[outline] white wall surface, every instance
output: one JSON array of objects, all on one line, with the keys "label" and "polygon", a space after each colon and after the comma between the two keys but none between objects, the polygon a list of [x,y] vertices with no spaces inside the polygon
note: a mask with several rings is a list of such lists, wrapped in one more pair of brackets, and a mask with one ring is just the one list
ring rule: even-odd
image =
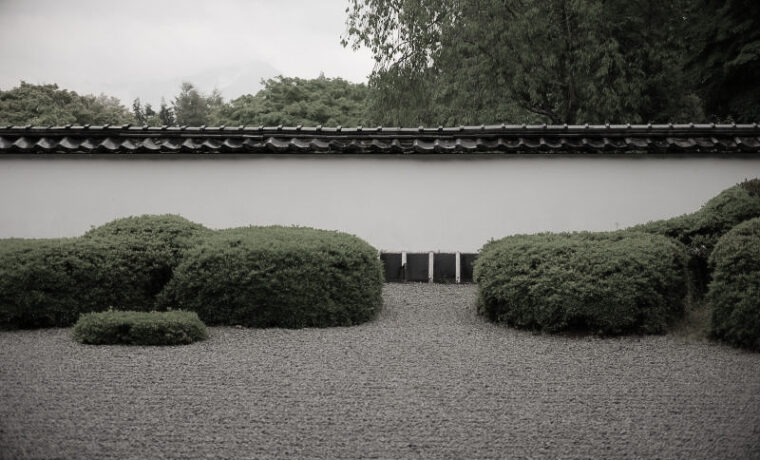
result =
[{"label": "white wall surface", "polygon": [[146,214],[175,213],[213,228],[271,224],[296,225],[339,230],[355,234],[382,250],[432,250],[474,252],[490,239],[513,234],[547,231],[610,230],[693,211],[708,199],[745,178],[760,177],[760,157],[722,156],[561,156],[551,155],[452,157],[341,156],[250,156],[118,157],[0,157],[0,237],[50,237],[75,236],[118,217]]}]

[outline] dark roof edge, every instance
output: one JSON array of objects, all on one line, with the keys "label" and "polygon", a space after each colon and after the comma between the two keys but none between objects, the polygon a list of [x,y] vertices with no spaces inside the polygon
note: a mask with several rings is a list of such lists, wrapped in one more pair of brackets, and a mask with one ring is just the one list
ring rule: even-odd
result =
[{"label": "dark roof edge", "polygon": [[369,136],[374,137],[379,135],[398,136],[430,136],[443,135],[452,136],[494,134],[510,135],[531,134],[558,135],[577,134],[581,135],[652,134],[665,133],[670,134],[727,133],[751,133],[760,132],[759,123],[745,124],[690,124],[616,124],[594,125],[509,125],[505,124],[472,126],[439,127],[372,127],[274,126],[219,126],[215,127],[199,126],[170,126],[96,125],[36,126],[0,126],[0,133],[27,134],[42,135],[48,134],[127,135],[199,135],[206,136],[221,135],[226,136],[244,134],[282,136],[322,135],[335,136]]},{"label": "dark roof edge", "polygon": [[760,154],[760,127],[755,123],[726,125],[704,124],[613,125],[492,125],[430,128],[296,127],[139,127],[127,125],[120,126],[0,127],[0,154],[77,153],[129,154],[216,153],[250,154],[265,153],[410,154],[443,153],[579,153],[587,152],[700,153],[724,152]]}]

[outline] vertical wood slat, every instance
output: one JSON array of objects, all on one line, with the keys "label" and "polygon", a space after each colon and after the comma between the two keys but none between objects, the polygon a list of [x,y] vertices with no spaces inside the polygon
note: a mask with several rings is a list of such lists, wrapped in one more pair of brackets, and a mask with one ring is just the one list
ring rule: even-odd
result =
[{"label": "vertical wood slat", "polygon": [[428,280],[429,284],[434,282],[434,273],[435,257],[433,252],[431,251],[428,256]]},{"label": "vertical wood slat", "polygon": [[455,255],[455,280],[456,284],[460,284],[461,282],[461,256],[460,252],[456,252]]},{"label": "vertical wood slat", "polygon": [[380,252],[380,258],[383,264],[386,282],[417,282],[440,283],[465,283],[472,282],[472,265],[477,254],[456,252],[452,253],[422,252],[403,252]]}]

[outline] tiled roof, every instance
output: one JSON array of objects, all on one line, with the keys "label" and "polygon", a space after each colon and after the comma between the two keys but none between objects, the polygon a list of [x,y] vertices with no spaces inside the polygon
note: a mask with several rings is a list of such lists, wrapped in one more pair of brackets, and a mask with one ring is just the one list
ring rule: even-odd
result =
[{"label": "tiled roof", "polygon": [[82,153],[113,154],[134,154],[239,153],[248,154],[271,153],[323,153],[346,154],[377,153],[400,154],[453,153],[549,153],[628,152],[662,153],[673,152],[698,153],[705,152],[760,153],[760,128],[757,123],[742,125],[691,124],[687,125],[502,125],[425,128],[377,128],[279,127],[182,127],[82,126],[47,127],[18,126],[0,127],[0,154]]}]

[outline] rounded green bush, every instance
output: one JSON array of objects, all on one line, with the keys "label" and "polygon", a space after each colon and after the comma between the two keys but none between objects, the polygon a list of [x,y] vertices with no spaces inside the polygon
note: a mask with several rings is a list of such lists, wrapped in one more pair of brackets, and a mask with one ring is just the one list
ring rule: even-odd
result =
[{"label": "rounded green bush", "polygon": [[128,309],[152,309],[157,291],[155,272],[163,268],[165,261],[163,250],[155,245],[145,245],[141,239],[126,236],[115,240],[100,238],[89,239],[83,238],[33,240],[13,239],[0,241],[0,328],[61,327],[71,326],[82,312],[100,311],[112,306]]},{"label": "rounded green bush", "polygon": [[0,328],[65,327],[74,324],[80,313],[102,310],[111,306],[130,309],[153,309],[157,295],[169,280],[184,251],[196,244],[204,236],[212,231],[176,215],[131,217],[116,220],[91,230],[81,238],[47,239],[0,239]]},{"label": "rounded green bush", "polygon": [[706,298],[712,310],[711,332],[713,336],[736,346],[760,352],[760,218],[755,218],[737,226],[719,240],[710,258],[710,265],[714,267],[713,278],[710,284]]},{"label": "rounded green bush", "polygon": [[102,312],[82,314],[73,329],[73,338],[79,342],[86,344],[164,345],[174,345],[187,344],[208,338],[207,328],[194,312],[176,311],[156,312],[117,311],[110,310]]},{"label": "rounded green bush", "polygon": [[684,246],[666,237],[642,233],[621,231],[609,233],[572,233],[525,235],[512,236],[488,243],[481,249],[474,267],[474,277],[479,289],[479,312],[492,320],[518,327],[554,332],[569,330],[605,334],[638,333],[662,333],[674,320],[682,315],[691,287],[686,262],[688,257]]},{"label": "rounded green bush", "polygon": [[[149,297],[156,297],[171,278],[174,269],[179,263],[185,251],[199,243],[203,237],[208,235],[213,231],[203,226],[176,215],[143,215],[121,218],[117,219],[90,230],[84,235],[84,239],[102,239],[114,244],[123,244],[131,248],[139,253],[150,254],[150,258],[142,258],[146,263],[143,272],[148,272],[149,283],[146,287]],[[145,306],[153,306],[155,302],[151,300]]]},{"label": "rounded green bush", "polygon": [[630,230],[662,235],[673,238],[686,245],[691,256],[690,266],[695,278],[699,291],[704,292],[710,279],[710,271],[708,265],[708,259],[719,238],[736,225],[746,220],[760,216],[760,179],[751,179],[725,190],[710,200],[696,212],[669,219],[650,222],[646,224],[631,227]]},{"label": "rounded green bush", "polygon": [[85,233],[84,238],[103,238],[134,237],[145,242],[159,245],[165,248],[175,261],[181,256],[181,252],[196,244],[199,238],[209,234],[211,230],[201,225],[188,220],[180,216],[167,214],[165,215],[151,215],[133,216],[117,219],[92,229]]},{"label": "rounded green bush", "polygon": [[376,249],[358,238],[344,233],[295,227],[247,227],[216,232],[198,246],[189,250],[160,297],[160,303],[164,306],[197,312],[203,321],[211,325],[241,325],[255,327],[284,327],[289,328],[343,326],[364,322],[374,317],[382,305],[381,293],[383,280],[382,266]]}]

